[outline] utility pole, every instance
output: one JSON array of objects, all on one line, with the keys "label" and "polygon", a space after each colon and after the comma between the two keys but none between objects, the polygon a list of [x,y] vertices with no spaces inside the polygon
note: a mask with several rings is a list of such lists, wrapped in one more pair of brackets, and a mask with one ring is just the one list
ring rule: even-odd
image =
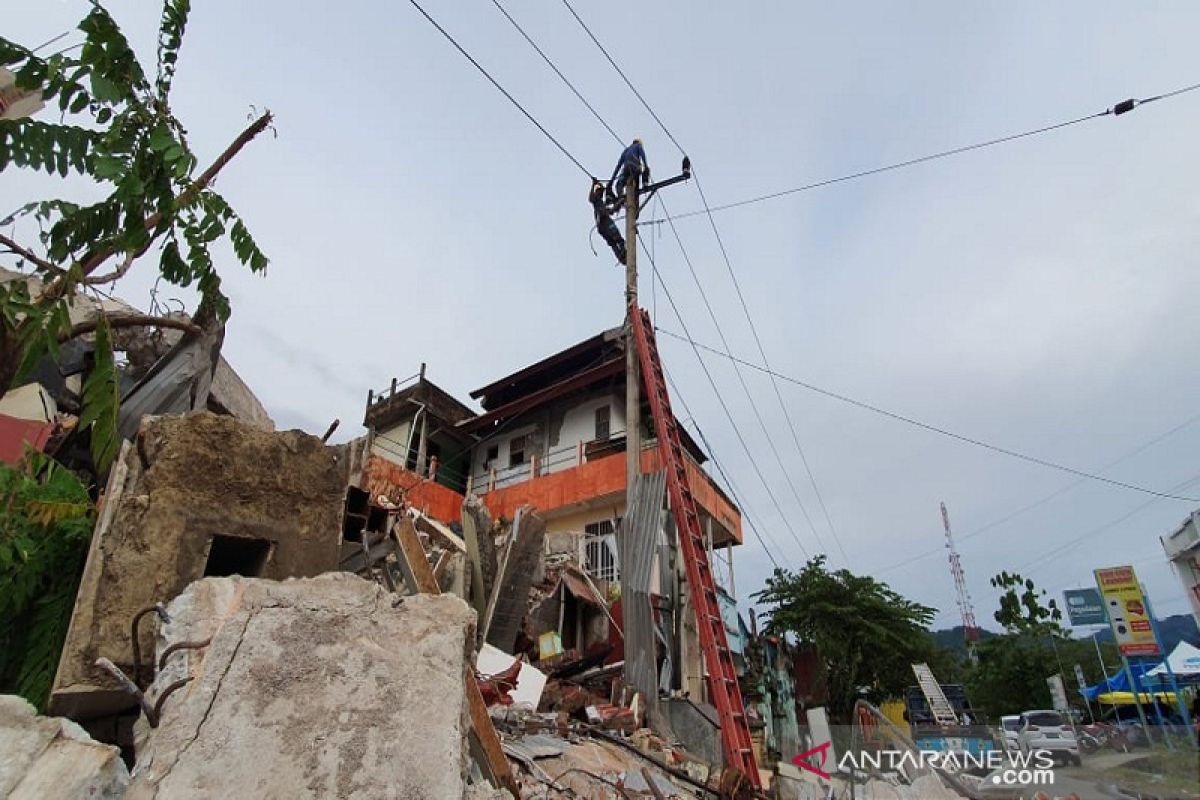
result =
[{"label": "utility pole", "polygon": [[638,292],[636,259],[637,245],[637,220],[639,201],[640,174],[626,175],[625,199],[626,221],[626,285],[625,289],[626,391],[626,421],[627,487],[626,498],[627,508],[633,497],[633,488],[640,471],[640,374],[638,354],[633,329],[633,314],[638,313]]}]

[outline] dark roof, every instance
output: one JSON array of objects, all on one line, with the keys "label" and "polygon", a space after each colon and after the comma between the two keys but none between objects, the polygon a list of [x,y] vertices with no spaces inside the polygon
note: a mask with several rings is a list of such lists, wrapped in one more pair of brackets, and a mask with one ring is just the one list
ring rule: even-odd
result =
[{"label": "dark roof", "polygon": [[623,354],[623,328],[617,327],[598,334],[471,392],[471,398],[478,400],[484,409],[489,412],[598,366]]}]

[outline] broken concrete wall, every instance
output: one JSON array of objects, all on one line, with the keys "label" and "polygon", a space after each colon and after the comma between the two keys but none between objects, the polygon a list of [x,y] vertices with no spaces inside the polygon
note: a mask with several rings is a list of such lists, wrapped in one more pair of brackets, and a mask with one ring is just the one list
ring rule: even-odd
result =
[{"label": "broken concrete wall", "polygon": [[[134,672],[130,624],[137,611],[175,596],[191,582],[207,574],[249,574],[279,579],[291,576],[310,576],[336,569],[346,475],[345,450],[324,446],[317,438],[298,431],[268,433],[229,417],[200,412],[181,416],[146,418],[135,445],[127,445],[111,474],[104,507],[97,525],[51,697],[51,712],[78,718],[105,716],[131,708],[131,699],[93,662],[103,655],[132,676]],[[147,618],[142,624],[141,652],[148,655],[153,644],[153,620]]]},{"label": "broken concrete wall", "polygon": [[97,800],[116,800],[124,796],[130,776],[117,748],[95,742],[76,724],[66,719],[37,716],[33,706],[20,697],[0,695],[0,796],[12,800],[43,800],[47,798],[93,798]]},{"label": "broken concrete wall", "polygon": [[354,798],[463,798],[469,762],[465,733],[470,720],[462,682],[474,644],[474,612],[460,599],[448,596],[411,595],[400,602],[377,585],[343,572],[311,579],[277,582],[237,578],[209,578],[193,584],[169,606],[172,622],[164,626],[157,646],[160,655],[175,643],[212,639],[207,648],[172,651],[150,694],[187,676],[194,680],[165,701],[160,724],[139,754],[128,798],[327,797]]}]

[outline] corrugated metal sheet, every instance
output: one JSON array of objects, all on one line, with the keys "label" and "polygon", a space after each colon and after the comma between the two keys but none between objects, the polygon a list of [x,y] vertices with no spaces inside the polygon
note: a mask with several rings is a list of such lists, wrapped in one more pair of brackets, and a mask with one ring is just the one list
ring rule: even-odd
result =
[{"label": "corrugated metal sheet", "polygon": [[655,560],[654,555],[660,540],[661,519],[665,490],[665,471],[659,471],[638,476],[634,484],[633,494],[620,530],[622,603],[624,614],[625,680],[644,694],[649,702],[656,700],[658,685],[655,624],[651,602],[652,574]]}]

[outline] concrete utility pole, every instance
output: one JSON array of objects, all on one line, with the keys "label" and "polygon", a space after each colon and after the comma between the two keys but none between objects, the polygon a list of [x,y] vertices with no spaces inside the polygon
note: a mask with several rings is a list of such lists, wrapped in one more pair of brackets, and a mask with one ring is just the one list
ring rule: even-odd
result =
[{"label": "concrete utility pole", "polygon": [[637,313],[638,288],[636,259],[637,243],[637,222],[640,174],[626,175],[625,204],[626,208],[626,285],[625,294],[626,316],[626,402],[627,504],[632,500],[634,483],[640,472],[640,373],[636,343],[634,339],[632,313]]}]

